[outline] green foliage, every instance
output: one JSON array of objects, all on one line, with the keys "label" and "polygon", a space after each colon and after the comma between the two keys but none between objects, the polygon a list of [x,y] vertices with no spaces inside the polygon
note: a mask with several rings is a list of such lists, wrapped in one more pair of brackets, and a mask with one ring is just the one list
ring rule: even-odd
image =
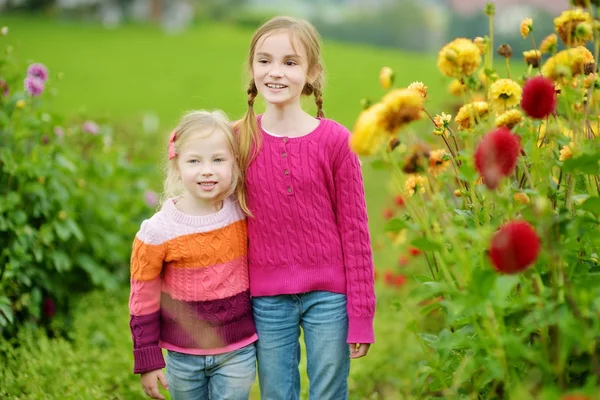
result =
[{"label": "green foliage", "polygon": [[[481,70],[493,81],[485,69],[491,69],[489,57],[471,76],[461,77],[477,84],[468,87],[463,105],[478,97],[489,101],[489,114],[472,116],[473,124],[468,127],[457,123],[446,126],[435,136],[430,133],[435,126],[417,134],[378,125],[386,112],[371,119],[374,125],[368,133],[389,135],[383,143],[398,135],[401,147],[379,149],[377,166],[387,165],[392,174],[391,189],[393,196],[405,196],[404,207],[394,213],[384,226],[386,234],[394,236],[400,252],[412,247],[422,251],[424,259],[420,269],[406,271],[415,281],[404,300],[417,308],[417,312],[400,311],[395,323],[408,325],[397,341],[417,338],[424,351],[411,351],[409,357],[417,356],[419,367],[405,392],[411,397],[539,399],[559,399],[575,390],[585,395],[582,399],[597,398],[600,384],[600,260],[600,237],[596,233],[600,225],[600,141],[596,121],[599,108],[595,86],[586,90],[585,81],[594,77],[578,73],[553,83],[561,86],[557,110],[542,121],[527,117],[528,108],[521,109],[522,87],[528,79],[538,75],[540,71],[531,69],[523,76],[513,73],[511,84],[519,90],[512,105],[495,100],[511,94],[499,94],[494,85],[481,83]],[[492,185],[490,170],[499,171],[499,160],[511,151],[509,147],[494,143],[494,155],[474,157],[483,136],[496,129],[507,108],[522,116],[511,126],[519,161],[502,175],[499,185]],[[492,240],[505,223],[525,220],[533,236],[505,236],[492,244]],[[538,245],[539,238],[542,250],[517,269],[506,268]],[[499,261],[491,255],[493,247],[500,247],[505,259]],[[433,123],[442,126],[443,116],[428,112]],[[379,143],[370,136],[356,135],[366,143]],[[511,73],[507,63],[505,80]],[[428,96],[425,110],[431,109]],[[399,100],[395,110],[403,108]]]},{"label": "green foliage", "polygon": [[0,100],[0,333],[11,336],[21,324],[46,323],[55,313],[68,312],[68,298],[96,287],[112,289],[128,277],[127,262],[132,240],[141,220],[149,211],[143,196],[146,186],[142,178],[147,171],[131,163],[125,150],[112,144],[113,130],[107,125],[98,126],[91,121],[65,120],[60,116],[47,111],[43,102],[45,95],[33,97],[22,90],[27,67],[17,61],[11,51],[7,56],[0,59],[0,76],[8,83],[9,93]]},{"label": "green foliage", "polygon": [[[138,377],[132,374],[133,361],[130,338],[127,334],[129,318],[126,305],[128,293],[123,290],[94,292],[76,301],[74,305],[72,327],[66,338],[49,339],[43,329],[23,329],[12,340],[0,339],[0,363],[4,366],[0,370],[0,397],[4,399],[121,399],[125,400],[145,398]],[[65,321],[59,317],[51,323],[58,325]]]}]

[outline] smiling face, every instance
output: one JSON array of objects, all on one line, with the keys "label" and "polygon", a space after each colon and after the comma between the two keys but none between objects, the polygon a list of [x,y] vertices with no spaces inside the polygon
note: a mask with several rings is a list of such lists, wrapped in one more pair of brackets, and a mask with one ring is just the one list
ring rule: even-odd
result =
[{"label": "smiling face", "polygon": [[185,191],[184,195],[199,209],[209,209],[219,200],[222,194],[227,192],[233,183],[234,157],[225,133],[218,129],[210,131],[194,132],[183,142],[178,156],[177,165]]},{"label": "smiling face", "polygon": [[307,55],[303,46],[296,41],[292,41],[291,35],[287,32],[282,30],[273,32],[264,36],[258,40],[253,56],[252,69],[254,81],[258,91],[268,103],[278,106],[283,106],[298,103],[308,78],[308,68]]}]

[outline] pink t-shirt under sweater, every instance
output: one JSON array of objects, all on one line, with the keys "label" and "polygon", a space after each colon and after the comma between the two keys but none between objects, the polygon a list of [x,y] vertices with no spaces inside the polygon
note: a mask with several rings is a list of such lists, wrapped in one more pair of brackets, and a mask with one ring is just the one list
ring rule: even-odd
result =
[{"label": "pink t-shirt under sweater", "polygon": [[250,287],[252,296],[264,296],[302,293],[312,291],[327,291],[346,294],[349,322],[348,343],[374,343],[373,321],[375,310],[374,271],[362,175],[359,160],[349,147],[349,131],[339,123],[328,119],[322,119],[315,130],[301,137],[272,136],[262,130],[263,140],[260,152],[248,168],[246,180],[248,203],[254,217],[248,218]]}]

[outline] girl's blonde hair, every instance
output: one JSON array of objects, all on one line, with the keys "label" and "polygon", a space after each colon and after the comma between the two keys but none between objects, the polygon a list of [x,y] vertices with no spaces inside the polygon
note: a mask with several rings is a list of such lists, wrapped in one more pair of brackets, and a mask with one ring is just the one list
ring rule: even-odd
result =
[{"label": "girl's blonde hair", "polygon": [[198,110],[186,113],[173,132],[174,136],[173,144],[174,148],[175,156],[167,161],[165,169],[165,173],[164,192],[161,201],[161,206],[168,199],[181,195],[185,190],[181,179],[181,175],[177,166],[178,156],[188,140],[193,135],[200,133],[208,135],[218,132],[222,132],[226,138],[233,157],[233,163],[232,180],[229,189],[218,197],[215,201],[220,201],[234,194],[235,194],[241,208],[246,214],[251,215],[250,211],[247,205],[246,198],[243,188],[244,176],[243,170],[240,169],[237,159],[239,151],[231,123],[226,114],[219,110],[215,111]]},{"label": "girl's blonde hair", "polygon": [[[306,20],[280,16],[269,20],[259,27],[253,36],[250,45],[248,61],[248,69],[252,74],[255,50],[260,39],[273,32],[284,31],[289,33],[292,44],[299,43],[303,46],[307,54],[308,70],[308,75],[316,78],[311,82],[307,82],[302,92],[303,95],[314,95],[317,108],[317,117],[324,118],[323,107],[322,90],[324,79],[323,65],[321,59],[321,51],[320,36],[314,26]],[[253,106],[258,92],[255,82],[252,78],[247,89],[248,99],[248,110],[242,119],[236,124],[236,128],[239,132],[239,162],[241,170],[245,171],[260,148],[261,138]]]}]

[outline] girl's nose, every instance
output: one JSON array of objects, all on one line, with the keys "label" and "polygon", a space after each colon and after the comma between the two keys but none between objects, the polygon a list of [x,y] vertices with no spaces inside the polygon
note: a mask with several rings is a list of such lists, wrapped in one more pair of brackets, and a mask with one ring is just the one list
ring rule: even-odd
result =
[{"label": "girl's nose", "polygon": [[279,77],[277,78],[283,77],[283,73],[280,67],[276,66],[274,66],[270,69],[269,74],[272,77]]}]

